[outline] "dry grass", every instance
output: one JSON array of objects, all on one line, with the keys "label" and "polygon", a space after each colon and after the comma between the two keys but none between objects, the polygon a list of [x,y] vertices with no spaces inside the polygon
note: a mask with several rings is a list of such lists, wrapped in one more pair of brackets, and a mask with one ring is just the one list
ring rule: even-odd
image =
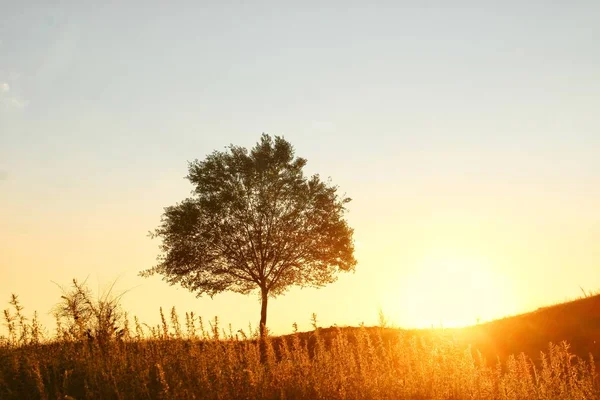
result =
[{"label": "dry grass", "polygon": [[[11,310],[4,313],[9,332],[0,345],[0,399],[480,399],[600,399],[600,386],[592,359],[583,360],[573,355],[566,343],[550,344],[536,361],[524,355],[511,356],[504,362],[488,362],[469,348],[442,335],[422,335],[383,328],[321,329],[267,340],[265,361],[261,363],[260,344],[254,334],[221,330],[216,319],[206,326],[201,319],[186,313],[183,327],[174,309],[168,317],[161,312],[162,324],[154,327],[143,326],[136,319],[132,328],[125,314],[117,313],[117,305],[104,298],[102,304],[92,301],[86,291],[67,293],[64,303],[80,315],[76,320],[67,311],[57,315],[58,327],[52,338],[45,338],[35,318],[30,321],[24,317],[17,298],[13,297]],[[92,310],[105,307],[103,312],[86,314],[86,301]],[[79,304],[68,303],[73,294],[79,297]]]}]

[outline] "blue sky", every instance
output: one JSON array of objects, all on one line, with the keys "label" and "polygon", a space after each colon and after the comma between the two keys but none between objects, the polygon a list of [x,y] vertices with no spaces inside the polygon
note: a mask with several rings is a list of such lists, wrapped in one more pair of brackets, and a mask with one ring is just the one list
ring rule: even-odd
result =
[{"label": "blue sky", "polygon": [[[137,287],[126,306],[145,316],[142,306],[199,305],[208,315],[219,314],[241,325],[256,317],[258,305],[235,295],[199,301],[156,280],[143,280],[134,274],[152,263],[159,245],[144,236],[157,225],[162,208],[186,197],[191,188],[184,180],[187,162],[231,143],[252,146],[263,132],[284,135],[309,162],[308,171],[330,176],[353,200],[349,219],[356,229],[358,272],[321,291],[293,291],[284,299],[272,302],[275,329],[284,330],[293,322],[275,303],[297,306],[297,314],[306,320],[323,299],[337,298],[325,321],[351,324],[376,318],[378,306],[395,314],[400,324],[417,324],[415,318],[394,310],[395,291],[402,292],[423,260],[443,248],[449,258],[494,258],[494,271],[515,284],[509,293],[518,300],[505,308],[507,313],[578,294],[580,284],[600,288],[596,244],[600,230],[600,119],[600,2],[478,2],[380,3],[336,2],[318,3],[264,2],[257,4],[182,2],[167,7],[130,1],[117,5],[22,3],[2,2],[0,18],[0,266],[0,293],[18,292],[31,308],[43,311],[58,297],[50,280],[67,283],[71,277],[87,277],[103,285],[120,275],[123,288]],[[363,290],[365,301],[360,307],[343,300],[345,294]],[[248,315],[237,311],[238,303],[248,303]],[[376,295],[383,291],[393,292],[384,300]]]}]

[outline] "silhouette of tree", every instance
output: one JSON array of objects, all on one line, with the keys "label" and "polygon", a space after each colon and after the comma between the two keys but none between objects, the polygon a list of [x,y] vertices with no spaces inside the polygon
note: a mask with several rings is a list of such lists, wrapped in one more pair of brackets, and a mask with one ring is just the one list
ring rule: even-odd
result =
[{"label": "silhouette of tree", "polygon": [[188,179],[195,187],[193,196],[165,209],[160,225],[150,236],[163,239],[157,265],[140,273],[143,277],[159,273],[170,285],[179,284],[200,296],[204,294],[211,296],[226,290],[244,294],[258,291],[261,301],[260,328],[261,338],[266,335],[267,309],[268,298],[283,294],[291,285],[318,287],[334,282],[338,270],[347,271],[354,270],[356,263],[351,229],[344,218],[349,198],[338,196],[337,187],[321,180],[319,176],[305,177],[302,170],[307,160],[294,156],[293,146],[282,137],[263,134],[259,142],[251,149],[230,145],[225,152],[215,151],[202,161],[190,162]]}]

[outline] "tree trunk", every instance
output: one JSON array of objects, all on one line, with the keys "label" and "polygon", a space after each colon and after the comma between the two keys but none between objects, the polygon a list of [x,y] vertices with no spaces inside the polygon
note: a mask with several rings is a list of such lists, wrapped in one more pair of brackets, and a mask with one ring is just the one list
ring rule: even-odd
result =
[{"label": "tree trunk", "polygon": [[266,326],[267,316],[268,292],[264,287],[261,291],[261,308],[260,331],[260,356],[261,364],[267,364],[267,330]]},{"label": "tree trunk", "polygon": [[265,289],[261,289],[261,307],[260,330],[260,335],[263,339],[266,335],[267,310],[268,298],[268,291]]}]

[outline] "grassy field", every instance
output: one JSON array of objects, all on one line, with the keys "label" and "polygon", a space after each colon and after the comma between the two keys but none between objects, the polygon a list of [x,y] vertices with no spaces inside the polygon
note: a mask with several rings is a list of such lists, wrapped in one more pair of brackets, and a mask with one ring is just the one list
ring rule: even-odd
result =
[{"label": "grassy field", "polygon": [[94,303],[96,314],[72,314],[59,316],[56,333],[45,339],[35,319],[26,320],[16,298],[5,315],[9,333],[0,346],[0,399],[596,399],[600,398],[600,383],[596,374],[596,363],[590,353],[597,354],[598,324],[600,297],[596,296],[493,322],[459,330],[443,330],[407,331],[383,327],[316,328],[312,331],[267,339],[262,358],[260,341],[254,334],[221,329],[217,320],[206,323],[192,314],[186,314],[182,323],[174,309],[168,317],[161,312],[162,324],[154,327],[145,326],[136,320],[129,324],[125,315],[101,302]]}]

